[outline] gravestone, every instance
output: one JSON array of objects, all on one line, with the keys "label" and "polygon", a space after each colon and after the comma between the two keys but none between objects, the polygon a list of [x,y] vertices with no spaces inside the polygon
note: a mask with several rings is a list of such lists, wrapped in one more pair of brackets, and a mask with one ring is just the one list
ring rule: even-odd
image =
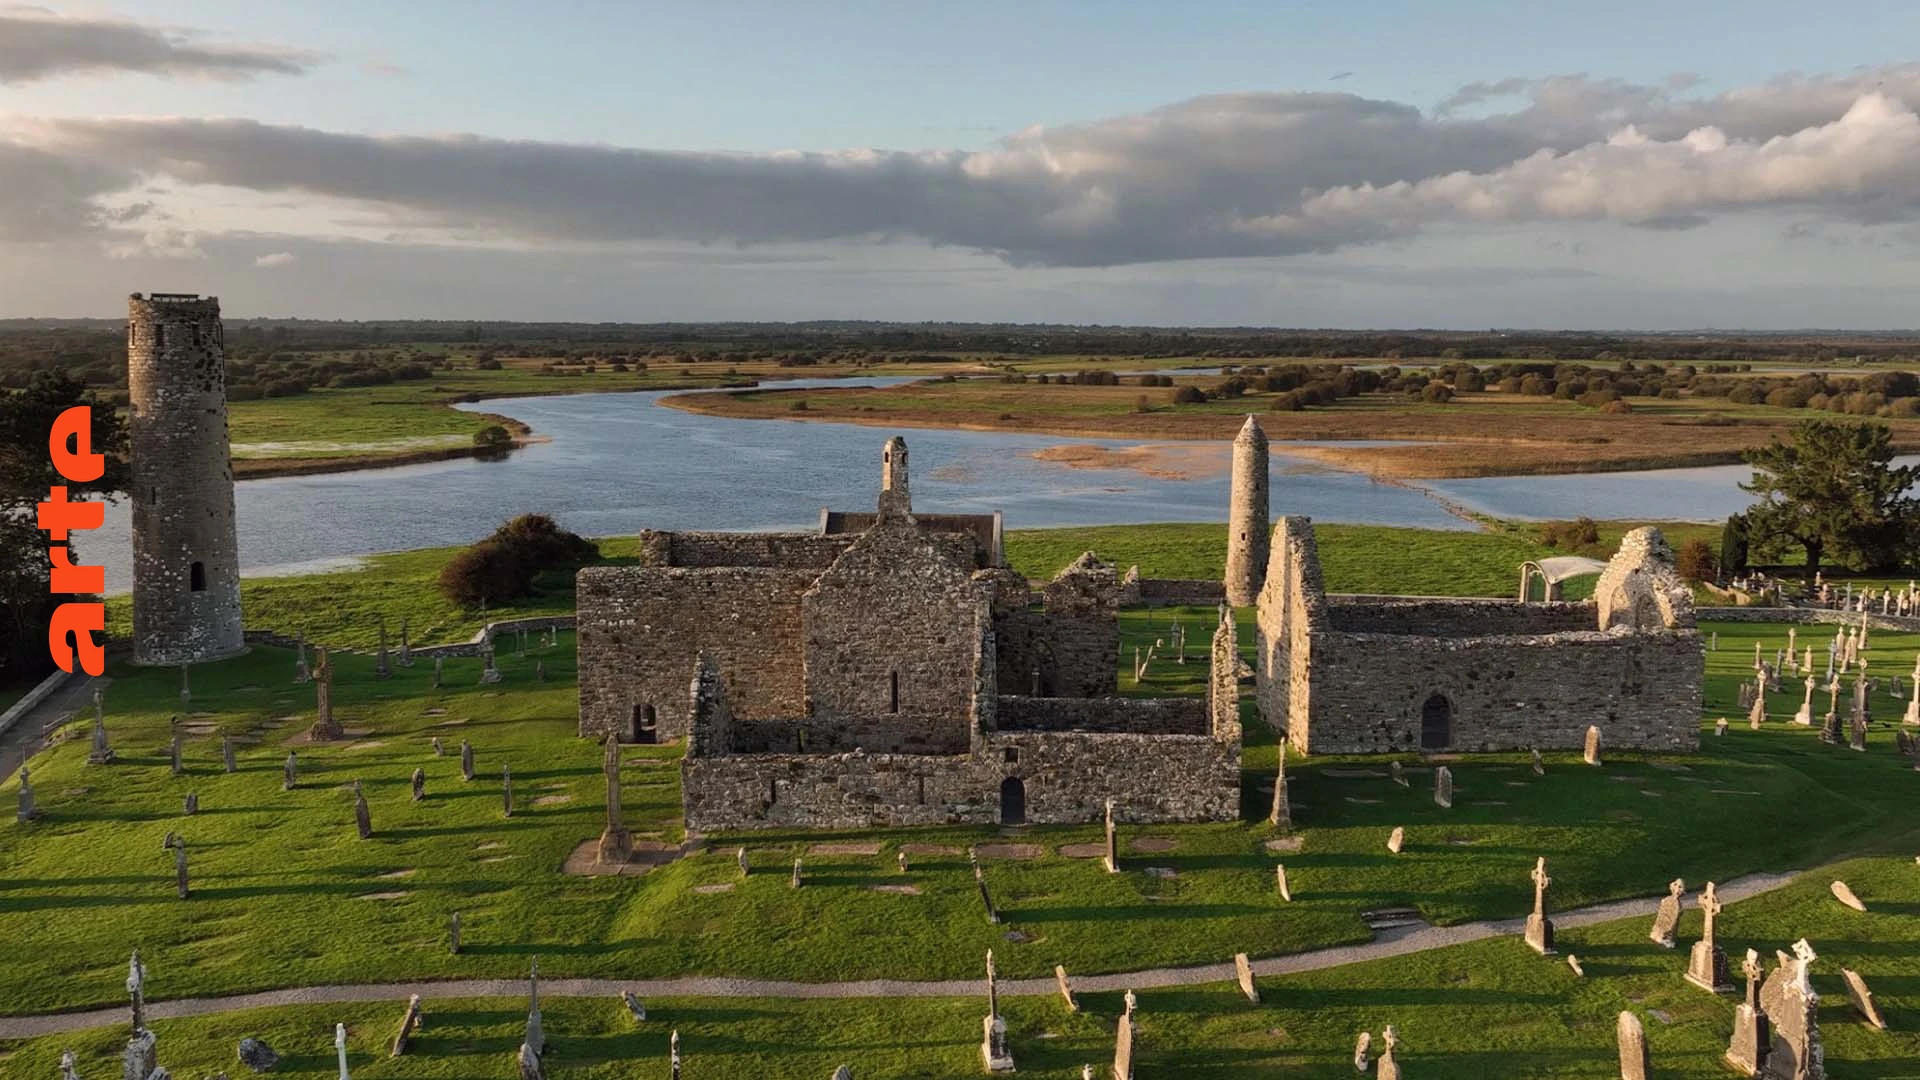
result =
[{"label": "gravestone", "polygon": [[802,858],[796,857],[791,870],[789,885],[790,889],[798,889],[802,887]]},{"label": "gravestone", "polygon": [[[1286,766],[1288,745],[1283,739],[1277,748],[1277,759],[1274,794],[1269,816],[1269,825],[1278,828],[1291,829],[1290,795],[1287,789]],[[1109,872],[1117,872],[1117,859],[1109,865]],[[1109,825],[1108,849],[1112,849],[1111,825]],[[1109,822],[1111,822],[1111,813],[1109,809]]]},{"label": "gravestone", "polygon": [[450,954],[457,955],[461,952],[462,944],[462,921],[460,912],[456,911],[451,914],[449,921],[449,938]]},{"label": "gravestone", "polygon": [[1553,923],[1546,917],[1544,903],[1546,889],[1551,882],[1546,872],[1546,857],[1539,857],[1530,875],[1535,887],[1534,907],[1526,922],[1525,931],[1526,944],[1542,955],[1554,954]]},{"label": "gravestone", "polygon": [[1819,995],[1810,985],[1809,967],[1817,955],[1803,938],[1794,944],[1793,956],[1777,953],[1777,967],[1761,988],[1761,1003],[1771,1029],[1771,1040],[1762,1075],[1779,1080],[1825,1080],[1824,1055],[1818,1024]]},{"label": "gravestone", "polygon": [[547,678],[546,671],[543,660],[537,660],[535,667],[536,680],[540,682],[545,682]]},{"label": "gravestone", "polygon": [[1804,695],[1802,704],[1797,710],[1793,718],[1793,723],[1810,727],[1812,719],[1811,706],[1816,683],[1815,679],[1810,675],[1804,679]]},{"label": "gravestone", "polygon": [[169,751],[170,755],[170,771],[172,775],[178,776],[184,773],[182,757],[182,737],[178,730],[179,717],[172,717],[171,723],[173,729],[170,739]]},{"label": "gravestone", "polygon": [[186,846],[182,840],[176,842],[174,849],[175,859],[176,888],[178,897],[183,900],[188,899],[190,895]]},{"label": "gravestone", "polygon": [[393,1042],[390,1056],[398,1057],[404,1055],[408,1047],[412,1033],[418,1027],[421,1017],[421,998],[417,993],[410,996],[398,1031]]},{"label": "gravestone", "polygon": [[[516,1052],[516,1063],[520,1080],[547,1080],[539,1055],[529,1046],[523,1043]],[[674,1080],[678,1078],[677,1062],[673,1069]]]},{"label": "gravestone", "polygon": [[460,754],[460,766],[463,780],[470,781],[475,780],[475,769],[474,752],[469,741],[464,738],[461,743]]},{"label": "gravestone", "polygon": [[1390,834],[1386,845],[1389,852],[1397,855],[1402,852],[1404,841],[1404,827],[1396,826]]},{"label": "gravestone", "polygon": [[1006,1042],[1007,1027],[1004,1020],[997,1012],[997,981],[992,951],[988,950],[986,956],[986,983],[989,1011],[983,1022],[983,1038],[981,1050],[984,1065],[987,1072],[1012,1072],[1015,1067]]},{"label": "gravestone", "polygon": [[1842,904],[1856,911],[1865,912],[1869,909],[1858,897],[1846,882],[1839,880],[1833,880],[1830,885],[1830,892]]},{"label": "gravestone", "polygon": [[746,848],[741,846],[736,849],[736,860],[741,876],[744,877],[748,876],[750,872],[750,863]]},{"label": "gravestone", "polygon": [[224,772],[231,774],[237,772],[237,765],[232,738],[228,736],[222,736],[222,755]]},{"label": "gravestone", "polygon": [[[1117,842],[1114,815],[1114,799],[1108,798],[1105,803],[1103,865],[1108,873],[1118,873]],[[1280,805],[1280,800],[1276,796],[1276,806]]]},{"label": "gravestone", "polygon": [[130,997],[132,1033],[136,1035],[145,1030],[144,991],[145,968],[137,949],[132,952],[129,964],[128,977],[125,984]]},{"label": "gravestone", "polygon": [[1854,1008],[1870,1026],[1880,1030],[1887,1030],[1887,1025],[1874,1000],[1872,993],[1860,975],[1852,970],[1842,967],[1842,975],[1847,987],[1849,1000]]},{"label": "gravestone", "polygon": [[437,653],[434,657],[434,667],[432,683],[432,689],[441,689],[444,685],[444,656]]},{"label": "gravestone", "polygon": [[1381,1053],[1375,1067],[1376,1080],[1401,1080],[1401,1073],[1397,1060],[1398,1038],[1396,1029],[1391,1025],[1387,1025],[1383,1032]]},{"label": "gravestone", "polygon": [[412,667],[414,663],[410,644],[408,619],[403,616],[399,631],[399,642],[398,663],[404,667]]},{"label": "gravestone", "polygon": [[1404,787],[1410,787],[1410,783],[1406,776],[1401,762],[1397,760],[1389,761],[1389,775],[1394,784]]},{"label": "gravestone", "polygon": [[495,658],[492,646],[488,644],[483,651],[484,665],[480,680],[481,684],[494,684],[501,681],[502,676],[495,664]]},{"label": "gravestone", "polygon": [[1534,749],[1530,751],[1530,761],[1532,770],[1535,775],[1544,776],[1545,770],[1543,757],[1538,749]]},{"label": "gravestone", "polygon": [[1371,1065],[1371,1036],[1369,1032],[1362,1031],[1357,1037],[1353,1057],[1353,1064],[1357,1074],[1365,1074],[1369,1072]]},{"label": "gravestone", "polygon": [[89,764],[110,764],[114,759],[114,752],[109,743],[104,721],[103,691],[96,684],[93,693],[94,719],[93,723],[91,749],[87,760]]},{"label": "gravestone", "polygon": [[1567,962],[1570,969],[1576,977],[1584,978],[1584,968],[1576,954],[1568,953],[1566,956]]},{"label": "gravestone", "polygon": [[984,879],[983,871],[974,852],[969,848],[969,857],[980,897],[989,923],[998,924],[1000,919]]},{"label": "gravestone", "polygon": [[423,769],[416,767],[411,776],[411,790],[412,800],[416,802],[423,801],[426,796],[426,775]]},{"label": "gravestone", "polygon": [[432,737],[431,744],[432,753],[437,757],[445,757],[445,749],[441,737],[436,735]]},{"label": "gravestone", "polygon": [[199,809],[199,801],[197,792],[190,792],[185,796],[183,804],[183,814],[186,816],[193,816],[197,814]]},{"label": "gravestone", "polygon": [[1436,804],[1443,808],[1451,809],[1453,805],[1453,780],[1451,771],[1449,767],[1442,765],[1435,770],[1435,790],[1434,797]]},{"label": "gravestone", "polygon": [[681,1080],[680,1074],[682,1065],[678,1033],[676,1028],[670,1032],[669,1047],[670,1058],[669,1062],[670,1070],[670,1080]]},{"label": "gravestone", "polygon": [[533,1049],[536,1055],[544,1054],[545,1047],[543,1027],[538,994],[538,962],[536,956],[530,962],[529,988],[530,1004],[523,1044]]},{"label": "gravestone", "polygon": [[347,1050],[347,1033],[344,1024],[336,1023],[335,1039],[339,1074],[339,1080],[351,1080],[348,1069]]},{"label": "gravestone", "polygon": [[1729,993],[1733,988],[1729,974],[1727,957],[1717,942],[1717,919],[1725,906],[1717,899],[1716,884],[1710,881],[1704,887],[1698,901],[1703,920],[1702,938],[1692,946],[1686,980],[1713,993]]},{"label": "gravestone", "polygon": [[122,1063],[124,1080],[151,1080],[156,1072],[164,1076],[168,1074],[157,1067],[157,1038],[151,1031],[142,1030],[135,1033],[129,1040],[123,1055]]},{"label": "gravestone", "polygon": [[1717,721],[1715,731],[1715,736],[1724,736],[1727,732],[1729,728],[1728,720],[1724,717],[1720,717]]},{"label": "gravestone", "polygon": [[305,684],[311,678],[303,629],[297,634],[294,681],[296,685]]},{"label": "gravestone", "polygon": [[1853,707],[1851,711],[1848,745],[1850,749],[1859,752],[1865,752],[1870,717],[1868,699],[1868,681],[1863,673],[1856,681]]},{"label": "gravestone", "polygon": [[1055,972],[1058,990],[1069,1012],[1079,1012],[1079,1005],[1073,991],[1066,971],[1063,965],[1056,965]]},{"label": "gravestone", "polygon": [[606,823],[597,848],[597,860],[603,864],[623,864],[631,858],[633,850],[633,838],[622,822],[620,747],[614,735],[609,734],[604,741],[603,770],[606,793]]},{"label": "gravestone", "polygon": [[896,860],[899,873],[905,874],[909,872],[909,862],[907,854],[904,850],[896,851]]},{"label": "gravestone", "polygon": [[386,627],[383,616],[378,618],[377,625],[378,645],[375,672],[376,677],[380,679],[388,679],[392,673],[389,664],[389,658]]},{"label": "gravestone", "polygon": [[272,1071],[280,1062],[280,1057],[269,1044],[256,1037],[246,1037],[239,1040],[236,1049],[236,1055],[239,1061],[253,1072],[260,1073]]},{"label": "gravestone", "polygon": [[1676,947],[1674,935],[1681,912],[1685,886],[1683,879],[1675,879],[1669,884],[1668,893],[1660,902],[1649,935],[1650,940],[1664,948],[1671,949]]},{"label": "gravestone", "polygon": [[1126,1006],[1117,1024],[1115,1050],[1112,1069],[1114,1080],[1133,1080],[1134,1002],[1132,991],[1127,991]]},{"label": "gravestone", "polygon": [[360,781],[356,779],[353,783],[353,787],[355,803],[354,810],[355,821],[359,837],[363,840],[369,839],[372,834],[369,808]]},{"label": "gravestone", "polygon": [[35,804],[29,769],[24,763],[20,768],[18,797],[17,820],[21,823],[30,823],[40,816]]},{"label": "gravestone", "polygon": [[1593,766],[1598,766],[1602,764],[1600,753],[1601,749],[1601,734],[1598,726],[1590,726],[1586,732],[1583,754],[1583,758],[1586,764]]},{"label": "gravestone", "polygon": [[1748,716],[1750,730],[1761,730],[1766,717],[1765,688],[1763,680],[1757,679],[1749,692],[1749,711]]},{"label": "gravestone", "polygon": [[1643,1027],[1638,1017],[1629,1011],[1621,1011],[1618,1016],[1616,1027],[1621,1080],[1649,1080],[1652,1071],[1649,1051]]},{"label": "gravestone", "polygon": [[1275,870],[1278,890],[1284,901],[1291,902],[1291,893],[1287,873],[1283,864],[1276,864]]},{"label": "gravestone", "polygon": [[294,750],[289,752],[283,766],[283,790],[292,791],[297,785],[297,754]]},{"label": "gravestone", "polygon": [[1260,998],[1248,957],[1246,953],[1235,953],[1234,960],[1236,980],[1242,993],[1251,1003],[1259,1004]]},{"label": "gravestone", "polygon": [[503,817],[511,818],[514,811],[514,803],[512,779],[510,767],[503,764],[502,774],[503,780],[502,796],[503,800]]},{"label": "gravestone", "polygon": [[1761,1006],[1761,978],[1763,973],[1756,950],[1748,949],[1742,969],[1746,976],[1746,999],[1736,1008],[1734,1030],[1724,1057],[1727,1063],[1740,1073],[1751,1077],[1758,1074],[1764,1065],[1771,1040],[1769,1020]]},{"label": "gravestone", "polygon": [[623,991],[622,1000],[631,1018],[637,1023],[644,1023],[647,1018],[646,1008],[643,1001],[636,996],[632,991]]},{"label": "gravestone", "polygon": [[313,676],[316,693],[317,719],[308,732],[312,741],[338,740],[344,737],[344,732],[333,712],[331,697],[333,678],[333,667],[326,649],[319,647],[316,651],[317,665]]}]

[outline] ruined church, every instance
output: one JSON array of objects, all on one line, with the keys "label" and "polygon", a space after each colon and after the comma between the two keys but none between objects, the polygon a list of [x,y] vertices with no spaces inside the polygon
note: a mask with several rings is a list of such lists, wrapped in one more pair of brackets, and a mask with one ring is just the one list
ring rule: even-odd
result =
[{"label": "ruined church", "polygon": [[960,823],[1083,823],[1101,819],[1110,798],[1125,821],[1226,821],[1238,818],[1241,737],[1234,625],[1224,614],[1213,639],[1209,695],[1160,699],[1119,697],[1119,610],[1150,592],[1176,593],[1178,583],[1148,583],[1084,555],[1037,591],[1003,560],[998,516],[925,515],[912,507],[906,442],[894,437],[883,447],[880,492],[873,514],[824,511],[819,529],[801,533],[643,533],[644,566],[586,568],[577,577],[581,735],[644,743],[684,737],[683,800],[688,828],[855,827]]}]

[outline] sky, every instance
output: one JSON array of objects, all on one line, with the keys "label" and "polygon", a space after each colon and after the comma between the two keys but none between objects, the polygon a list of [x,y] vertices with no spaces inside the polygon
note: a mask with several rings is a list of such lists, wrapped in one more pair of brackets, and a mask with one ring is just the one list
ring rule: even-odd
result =
[{"label": "sky", "polygon": [[1920,4],[1867,1],[1816,10],[1803,2],[1427,3],[743,3],[288,3],[179,0],[162,5],[11,6],[0,6],[0,317],[115,316],[131,290],[216,293],[229,316],[655,321],[853,319],[1382,328],[1920,328]]}]

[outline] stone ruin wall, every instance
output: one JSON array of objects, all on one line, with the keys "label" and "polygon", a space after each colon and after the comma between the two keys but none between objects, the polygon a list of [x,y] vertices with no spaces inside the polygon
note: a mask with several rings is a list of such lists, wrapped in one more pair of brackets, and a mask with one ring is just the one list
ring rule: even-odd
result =
[{"label": "stone ruin wall", "polygon": [[1580,748],[1589,724],[1601,728],[1603,747],[1687,752],[1698,748],[1704,655],[1697,631],[1628,635],[1585,631],[1552,635],[1449,638],[1402,635],[1325,633],[1314,636],[1308,723],[1291,725],[1288,738],[1296,749],[1310,753],[1382,753],[1420,750],[1422,709],[1431,694],[1444,695],[1452,705],[1452,751]]},{"label": "stone ruin wall", "polygon": [[1223,582],[1218,580],[1141,578],[1138,582],[1139,602],[1148,607],[1173,606],[1199,606],[1212,607],[1224,602],[1226,593]]},{"label": "stone ruin wall", "polygon": [[1538,635],[1594,630],[1596,623],[1596,606],[1586,602],[1528,603],[1470,598],[1403,598],[1334,593],[1324,598],[1330,629],[1341,633],[1458,636]]},{"label": "stone ruin wall", "polygon": [[787,717],[734,721],[730,752],[737,754],[835,754],[860,750],[870,754],[947,755],[967,753],[970,747],[966,730],[955,727],[950,717],[898,714],[876,716],[846,717],[831,719]]},{"label": "stone ruin wall", "polygon": [[699,569],[632,567],[588,567],[576,577],[581,737],[603,739],[609,732],[628,739],[634,706],[654,706],[659,740],[683,737],[688,730],[689,690],[699,650],[705,649],[719,666],[734,708],[746,719],[804,715],[805,689],[802,665],[801,596],[814,583],[814,572],[748,568]]},{"label": "stone ruin wall", "polygon": [[996,823],[1002,784],[1007,777],[1019,777],[1025,786],[1026,820],[1040,824],[1083,824],[1102,820],[1106,798],[1114,798],[1119,819],[1139,823],[1229,821],[1238,819],[1240,774],[1237,756],[1207,736],[1047,732],[1002,732],[987,734],[980,754],[944,757],[853,753],[834,755],[760,755],[686,759],[682,766],[686,827],[701,832],[774,828],[859,828]]},{"label": "stone ruin wall", "polygon": [[1196,697],[1168,698],[1038,698],[1021,695],[1001,695],[996,702],[996,724],[998,733],[1078,731],[1096,733],[1207,735],[1210,729],[1206,702]]},{"label": "stone ruin wall", "polygon": [[672,532],[649,530],[640,533],[641,558],[646,565],[657,567],[707,568],[738,566],[823,571],[856,539],[852,536],[823,536],[812,533],[764,533]]},{"label": "stone ruin wall", "polygon": [[[903,519],[892,518],[861,535],[803,597],[801,618],[805,664],[805,716],[825,722],[900,714],[948,724],[959,741],[966,741],[982,664],[993,665],[992,653],[982,654],[981,644],[988,631],[988,594],[954,556],[951,540],[922,532]],[[764,663],[766,658],[747,655],[744,663]]]},{"label": "stone ruin wall", "polygon": [[1255,668],[1257,709],[1276,732],[1285,732],[1290,717],[1309,718],[1313,636],[1329,629],[1322,578],[1310,519],[1286,515],[1277,522],[1256,614]]},{"label": "stone ruin wall", "polygon": [[[133,647],[137,664],[173,664],[204,661],[234,655],[245,648],[240,599],[233,485],[227,419],[223,333],[217,298],[132,295],[129,300],[128,349],[131,526],[133,546]],[[201,589],[193,589],[193,566],[199,564]]]}]

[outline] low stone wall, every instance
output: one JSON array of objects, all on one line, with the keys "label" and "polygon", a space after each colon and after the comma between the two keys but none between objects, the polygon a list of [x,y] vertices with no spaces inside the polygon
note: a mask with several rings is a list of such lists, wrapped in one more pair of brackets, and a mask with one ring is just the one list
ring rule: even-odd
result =
[{"label": "low stone wall", "polygon": [[759,755],[686,758],[682,764],[686,827],[702,832],[772,828],[858,828],[993,823],[1001,819],[1003,792],[1019,791],[1029,823],[1080,824],[1101,820],[1107,798],[1114,798],[1119,819],[1136,823],[1232,821],[1239,811],[1239,768],[1234,749],[1205,736],[1032,732],[989,733],[978,755],[937,756],[852,753],[829,755]]},{"label": "low stone wall", "polygon": [[1595,606],[1589,603],[1518,603],[1508,600],[1436,598],[1410,598],[1349,594],[1328,595],[1325,612],[1335,632],[1459,637],[1550,634],[1597,629]]},{"label": "low stone wall", "polygon": [[[1695,613],[1697,622],[1728,622],[1732,623],[1771,622],[1859,627],[1863,613],[1817,608],[1789,607],[1747,607],[1698,607]],[[1867,626],[1872,629],[1900,632],[1920,632],[1920,618],[1885,615],[1870,612],[1865,614]]]},{"label": "low stone wall", "polygon": [[0,714],[0,735],[9,730],[22,718],[62,687],[74,675],[62,670],[56,670],[32,688],[20,700]]},{"label": "low stone wall", "polygon": [[1041,698],[1001,694],[996,703],[996,724],[1000,734],[1022,731],[1202,735],[1209,733],[1206,702],[1199,697],[1149,699],[1112,697],[1096,698]]},{"label": "low stone wall", "polygon": [[1225,601],[1225,590],[1223,581],[1206,579],[1161,579],[1143,578],[1138,581],[1140,603],[1150,607],[1165,606],[1215,606]]}]

